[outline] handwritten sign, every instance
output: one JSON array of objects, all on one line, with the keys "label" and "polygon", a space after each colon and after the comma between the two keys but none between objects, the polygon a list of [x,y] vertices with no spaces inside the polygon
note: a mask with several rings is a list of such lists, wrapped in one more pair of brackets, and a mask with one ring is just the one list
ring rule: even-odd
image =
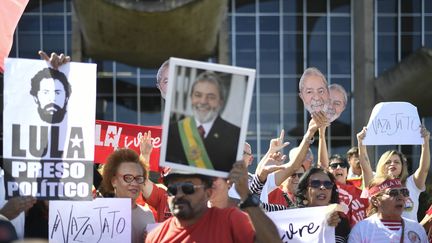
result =
[{"label": "handwritten sign", "polygon": [[129,198],[98,198],[93,201],[49,201],[49,242],[63,243],[84,242],[102,242],[106,243],[113,242],[131,242],[131,203]]},{"label": "handwritten sign", "polygon": [[372,111],[367,127],[367,131],[366,136],[363,141],[363,144],[368,145],[402,145],[423,144],[423,140],[420,133],[420,126],[421,124],[417,110],[415,106],[407,102],[383,102],[376,105]]},{"label": "handwritten sign", "polygon": [[332,205],[328,206],[316,207],[282,210],[283,211],[268,212],[267,214],[273,221],[278,228],[282,242],[298,243],[303,242],[319,242],[323,243],[328,242],[335,242],[335,228],[327,225],[327,213]]},{"label": "handwritten sign", "polygon": [[99,120],[96,120],[95,137],[95,163],[105,163],[109,154],[117,148],[130,148],[140,154],[140,142],[142,135],[146,132],[151,131],[152,137],[153,149],[150,158],[150,171],[159,171],[159,163],[161,140],[161,128],[157,126],[143,126],[124,123],[115,122]]}]

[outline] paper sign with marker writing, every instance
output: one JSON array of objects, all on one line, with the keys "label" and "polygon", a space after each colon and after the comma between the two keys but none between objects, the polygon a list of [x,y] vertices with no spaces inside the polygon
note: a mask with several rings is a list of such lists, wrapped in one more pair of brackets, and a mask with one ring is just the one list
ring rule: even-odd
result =
[{"label": "paper sign with marker writing", "polygon": [[105,243],[112,242],[131,242],[131,204],[129,198],[98,198],[92,201],[49,201],[49,242],[63,243],[86,242],[101,242]]},{"label": "paper sign with marker writing", "polygon": [[278,229],[280,237],[283,242],[297,243],[304,242],[318,242],[322,243],[335,242],[335,228],[327,225],[327,216],[333,205],[329,205],[331,206],[316,207],[282,210],[283,211],[268,212],[267,214],[274,222]]},{"label": "paper sign with marker writing", "polygon": [[423,140],[420,133],[420,126],[421,124],[417,110],[415,106],[407,102],[381,102],[376,105],[372,111],[367,127],[366,136],[363,141],[363,145],[406,145],[423,144]]}]

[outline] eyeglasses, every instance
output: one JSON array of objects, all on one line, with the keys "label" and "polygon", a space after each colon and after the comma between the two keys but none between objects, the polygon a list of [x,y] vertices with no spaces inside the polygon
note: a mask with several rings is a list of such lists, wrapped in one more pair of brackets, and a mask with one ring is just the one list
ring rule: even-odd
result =
[{"label": "eyeglasses", "polygon": [[124,175],[120,175],[126,183],[131,183],[135,180],[138,184],[142,184],[146,181],[145,180],[144,176],[134,176],[130,174],[126,174]]},{"label": "eyeglasses", "polygon": [[394,188],[394,189],[389,190],[384,193],[388,195],[391,197],[396,197],[400,195],[400,194],[405,197],[409,197],[409,190],[406,188],[402,188],[398,189]]},{"label": "eyeglasses", "polygon": [[184,194],[189,195],[193,194],[197,188],[200,188],[205,186],[203,185],[193,185],[195,184],[188,182],[184,182],[186,183],[176,183],[168,186],[167,189],[168,195],[172,196],[176,196],[178,192],[178,189],[181,188],[181,190]]},{"label": "eyeglasses", "polygon": [[327,189],[332,189],[334,185],[334,183],[330,181],[313,180],[311,180],[309,184],[310,187],[315,188],[321,188],[321,186],[325,186],[323,187]]},{"label": "eyeglasses", "polygon": [[299,178],[305,173],[295,173],[293,174],[289,177],[294,178],[297,176]]},{"label": "eyeglasses", "polygon": [[348,166],[348,164],[344,162],[339,162],[341,163],[332,163],[328,166],[332,169],[336,169],[339,165],[340,168],[347,168]]}]

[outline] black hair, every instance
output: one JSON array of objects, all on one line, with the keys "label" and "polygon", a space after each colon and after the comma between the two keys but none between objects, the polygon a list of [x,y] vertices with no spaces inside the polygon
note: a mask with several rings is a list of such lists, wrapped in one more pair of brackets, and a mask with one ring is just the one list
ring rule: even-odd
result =
[{"label": "black hair", "polygon": [[214,178],[214,177],[204,175],[200,174],[185,174],[175,173],[174,171],[174,173],[166,175],[163,180],[166,187],[167,186],[168,186],[173,179],[182,178],[197,178],[201,180],[206,188],[211,188],[213,184]]},{"label": "black hair", "polygon": [[71,91],[72,93],[71,87],[65,74],[55,69],[51,68],[45,68],[41,70],[31,79],[31,88],[30,93],[31,95],[36,97],[38,92],[40,89],[40,82],[44,79],[50,79],[59,80],[62,84],[65,90],[66,96],[68,98],[70,97]]},{"label": "black hair", "polygon": [[307,203],[306,205],[304,201],[307,200],[306,196],[307,190],[309,186],[309,181],[310,177],[314,174],[321,173],[326,174],[334,184],[332,190],[330,203],[339,203],[339,197],[336,184],[336,180],[334,176],[329,172],[321,168],[312,168],[308,170],[307,170],[300,179],[299,182],[298,186],[296,190],[295,195],[298,207],[307,207]]},{"label": "black hair", "polygon": [[349,164],[346,158],[339,154],[336,154],[332,155],[329,159],[329,167],[330,165],[332,160],[337,160],[341,162],[341,163],[345,163],[347,165],[347,169],[349,169]]}]

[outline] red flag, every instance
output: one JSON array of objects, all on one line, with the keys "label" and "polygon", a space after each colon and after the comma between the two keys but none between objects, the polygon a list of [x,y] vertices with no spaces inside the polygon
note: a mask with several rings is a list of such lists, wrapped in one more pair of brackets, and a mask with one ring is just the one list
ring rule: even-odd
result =
[{"label": "red flag", "polygon": [[8,57],[13,41],[13,35],[17,24],[29,0],[1,0],[0,3],[0,64],[0,72],[4,72],[4,58]]},{"label": "red flag", "polygon": [[138,153],[140,153],[140,137],[146,132],[151,131],[153,145],[153,149],[150,158],[150,170],[158,172],[159,170],[159,162],[161,139],[161,134],[162,130],[160,126],[143,126],[124,123],[115,122],[99,120],[96,120],[95,139],[95,163],[105,163],[106,159],[110,153],[114,151],[115,148],[122,148],[126,147],[136,151]]}]

